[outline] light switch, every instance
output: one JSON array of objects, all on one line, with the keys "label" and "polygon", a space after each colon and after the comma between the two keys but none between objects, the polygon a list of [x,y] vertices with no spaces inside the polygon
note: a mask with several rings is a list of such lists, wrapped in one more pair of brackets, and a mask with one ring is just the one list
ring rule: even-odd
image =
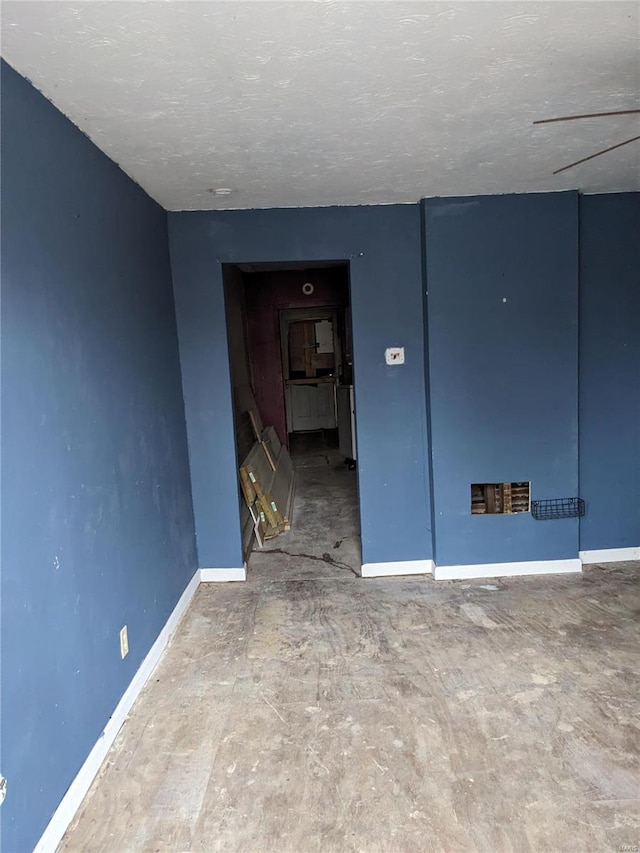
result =
[{"label": "light switch", "polygon": [[404,347],[390,347],[385,350],[385,360],[387,365],[401,365],[405,363],[405,356]]}]

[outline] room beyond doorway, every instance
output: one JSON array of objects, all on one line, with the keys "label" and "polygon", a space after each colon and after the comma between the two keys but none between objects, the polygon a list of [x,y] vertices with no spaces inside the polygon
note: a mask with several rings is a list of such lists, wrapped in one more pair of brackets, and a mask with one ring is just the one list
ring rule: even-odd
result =
[{"label": "room beyond doorway", "polygon": [[357,573],[361,565],[360,532],[357,490],[354,387],[348,263],[342,262],[282,264],[231,264],[223,266],[230,366],[234,398],[234,414],[237,464],[247,474],[246,460],[254,458],[262,436],[258,430],[268,430],[285,455],[291,454],[295,499],[287,507],[282,529],[261,530],[269,536],[261,536],[256,514],[243,488],[240,494],[240,514],[243,533],[243,550],[251,572],[257,552],[289,554],[315,563],[312,576],[325,575],[325,568]]}]

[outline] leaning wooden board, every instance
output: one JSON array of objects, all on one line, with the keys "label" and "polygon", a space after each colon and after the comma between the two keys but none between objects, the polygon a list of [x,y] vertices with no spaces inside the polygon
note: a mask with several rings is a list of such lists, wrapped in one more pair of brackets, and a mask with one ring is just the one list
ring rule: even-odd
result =
[{"label": "leaning wooden board", "polygon": [[275,458],[276,469],[271,486],[271,492],[283,516],[286,530],[290,529],[293,493],[294,473],[292,461],[286,447],[281,445],[273,426],[269,426],[264,432],[263,437]]},{"label": "leaning wooden board", "polygon": [[274,473],[267,459],[262,443],[256,443],[240,468],[240,478],[244,497],[248,505],[252,505],[256,498],[259,503],[268,523],[277,533],[284,529],[284,520],[277,504],[271,492],[274,478]]},{"label": "leaning wooden board", "polygon": [[260,530],[262,536],[267,539],[277,535],[284,530],[289,530],[291,526],[291,511],[293,499],[294,472],[292,462],[287,449],[281,445],[273,427],[268,427],[262,434],[260,440],[255,443],[240,467],[239,471],[243,495],[248,506],[259,505],[262,523]]},{"label": "leaning wooden board", "polygon": [[268,426],[263,432],[262,439],[269,447],[274,458],[277,459],[280,454],[282,447],[276,431],[273,426]]},{"label": "leaning wooden board", "polygon": [[271,484],[273,477],[273,471],[268,461],[261,443],[256,442],[247,456],[241,464],[241,469],[251,469],[264,492],[271,492]]},{"label": "leaning wooden board", "polygon": [[248,473],[246,467],[241,466],[239,470],[241,485],[245,501],[248,507],[252,506],[256,498],[255,490],[252,484]]},{"label": "leaning wooden board", "polygon": [[271,493],[265,493],[260,485],[259,481],[251,468],[247,466],[245,470],[248,474],[256,494],[259,503],[270,525],[275,529],[284,527],[284,520]]}]

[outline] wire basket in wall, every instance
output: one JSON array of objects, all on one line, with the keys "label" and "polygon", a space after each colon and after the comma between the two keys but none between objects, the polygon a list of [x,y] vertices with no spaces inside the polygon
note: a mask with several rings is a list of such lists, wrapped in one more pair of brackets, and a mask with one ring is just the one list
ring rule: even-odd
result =
[{"label": "wire basket in wall", "polygon": [[562,498],[539,500],[531,500],[531,513],[533,517],[538,520],[546,520],[564,518],[581,517],[585,515],[585,503],[583,499],[576,497]]}]

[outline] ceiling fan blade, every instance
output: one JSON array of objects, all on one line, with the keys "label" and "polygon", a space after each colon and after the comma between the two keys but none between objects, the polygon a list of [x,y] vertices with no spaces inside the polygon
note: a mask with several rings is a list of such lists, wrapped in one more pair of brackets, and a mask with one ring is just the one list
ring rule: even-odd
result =
[{"label": "ceiling fan blade", "polygon": [[558,117],[539,120],[533,122],[534,125],[544,124],[556,122],[560,122],[590,118],[625,115],[640,114],[640,109],[631,109],[629,110],[623,110],[603,112]]},{"label": "ceiling fan blade", "polygon": [[559,174],[582,163],[586,162],[604,154],[634,142],[640,140],[640,135],[631,138],[622,142],[599,151],[591,155],[569,164],[553,172],[554,175]]}]

